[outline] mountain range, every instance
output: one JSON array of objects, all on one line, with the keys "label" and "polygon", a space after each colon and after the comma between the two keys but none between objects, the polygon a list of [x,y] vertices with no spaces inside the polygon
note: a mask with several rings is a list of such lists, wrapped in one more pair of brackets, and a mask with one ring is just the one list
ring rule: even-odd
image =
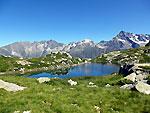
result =
[{"label": "mountain range", "polygon": [[26,58],[36,58],[44,56],[51,53],[52,52],[60,51],[64,51],[69,53],[73,56],[75,57],[86,58],[93,58],[103,53],[106,53],[114,51],[120,51],[125,50],[131,48],[137,48],[143,46],[144,46],[148,43],[150,39],[150,35],[146,34],[145,35],[141,34],[135,34],[123,31],[120,32],[120,33],[111,40],[109,41],[101,41],[98,43],[94,43],[92,40],[86,39],[83,40],[78,42],[72,42],[68,44],[59,43],[54,40],[46,41],[42,41],[38,42],[36,41],[32,43],[30,42],[17,42],[1,47],[0,48],[0,54],[6,56],[10,56]]}]

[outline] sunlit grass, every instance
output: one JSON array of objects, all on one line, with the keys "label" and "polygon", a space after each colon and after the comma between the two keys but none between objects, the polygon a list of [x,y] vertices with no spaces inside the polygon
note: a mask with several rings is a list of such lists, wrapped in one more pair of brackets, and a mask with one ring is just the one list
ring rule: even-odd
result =
[{"label": "sunlit grass", "polygon": [[[78,78],[80,77],[71,78],[71,79],[78,82],[77,86],[72,86],[67,82],[70,78],[64,79],[51,79],[51,81],[42,84],[38,83],[36,79],[31,78],[27,78],[15,76],[0,76],[0,79],[18,84],[19,85],[28,87],[27,89],[13,93],[12,92],[8,92],[2,89],[0,89],[0,113],[12,113],[15,111],[25,111],[30,110],[34,113],[97,113],[96,108],[95,110],[94,106],[98,106],[104,113],[117,113],[115,112],[124,113],[149,113],[150,109],[150,95],[147,95],[134,91],[120,89],[118,85],[115,84],[123,77],[120,75],[107,75],[109,76],[105,76],[87,77],[89,76]],[[94,84],[98,86],[99,87],[87,87],[89,82],[93,82]],[[111,87],[105,87],[105,85],[109,83],[110,85],[111,83]]]}]

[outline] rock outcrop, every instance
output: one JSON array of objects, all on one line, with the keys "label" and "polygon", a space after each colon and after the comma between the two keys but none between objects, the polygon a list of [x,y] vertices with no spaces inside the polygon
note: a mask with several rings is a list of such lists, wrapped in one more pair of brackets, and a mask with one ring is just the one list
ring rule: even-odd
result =
[{"label": "rock outcrop", "polygon": [[124,64],[126,65],[121,66],[119,72],[119,74],[124,74],[122,75],[126,76],[130,74],[133,73],[133,70],[130,69],[135,65],[133,64]]},{"label": "rock outcrop", "polygon": [[125,65],[120,67],[119,74],[123,74],[125,79],[127,79],[133,82],[133,84],[126,84],[120,87],[120,88],[127,89],[136,89],[136,90],[145,94],[150,94],[150,87],[148,78],[149,76],[150,70],[146,70],[143,68],[148,67],[150,67],[150,64],[148,63],[144,63],[146,64],[125,64]]},{"label": "rock outcrop", "polygon": [[138,91],[143,93],[146,94],[150,94],[150,85],[147,84],[140,81],[139,80],[136,86],[135,86]]},{"label": "rock outcrop", "polygon": [[2,80],[0,80],[0,88],[2,88],[10,92],[15,92],[21,90],[23,90],[28,87],[22,87],[17,85],[13,83],[6,82]]},{"label": "rock outcrop", "polygon": [[122,86],[119,88],[126,89],[130,89],[134,88],[134,85],[132,84],[126,84]]}]

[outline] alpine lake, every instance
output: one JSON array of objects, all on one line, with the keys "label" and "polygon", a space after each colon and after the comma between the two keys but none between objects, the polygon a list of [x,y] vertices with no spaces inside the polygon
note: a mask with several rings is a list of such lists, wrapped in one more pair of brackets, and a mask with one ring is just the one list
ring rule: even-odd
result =
[{"label": "alpine lake", "polygon": [[93,63],[89,63],[87,64],[80,65],[73,67],[69,68],[57,69],[46,71],[36,73],[32,73],[28,74],[28,76],[26,77],[31,78],[38,78],[43,77],[58,78],[64,79],[68,77],[76,77],[91,76],[102,76],[112,74],[110,73],[119,71],[120,66],[119,65],[111,64],[107,64]]}]

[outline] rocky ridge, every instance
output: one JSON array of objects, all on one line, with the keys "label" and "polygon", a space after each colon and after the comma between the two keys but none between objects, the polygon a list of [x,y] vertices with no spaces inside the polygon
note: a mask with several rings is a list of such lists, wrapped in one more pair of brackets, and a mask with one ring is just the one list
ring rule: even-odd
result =
[{"label": "rocky ridge", "polygon": [[131,49],[130,49],[123,51],[119,51],[111,52],[106,54],[102,54],[99,56],[91,60],[94,62],[98,62],[102,63],[100,62],[113,63],[123,64],[128,63],[150,63],[150,47],[148,46],[144,47],[137,48]]},{"label": "rocky ridge", "polygon": [[75,57],[86,58],[94,58],[99,55],[103,53],[106,53],[114,51],[120,51],[125,50],[131,48],[137,48],[142,46],[146,46],[144,45],[147,44],[150,39],[150,35],[144,34],[146,35],[140,34],[136,34],[130,33],[123,31],[120,32],[120,33],[111,40],[109,41],[101,41],[100,43],[96,43],[91,40],[87,39],[77,42],[72,42],[68,44],[59,43],[54,40],[46,41],[42,41],[38,42],[36,41],[32,43],[28,42],[16,42],[12,44],[7,45],[2,47],[0,47],[0,54],[6,56],[12,56],[26,58],[37,58],[42,57],[53,52],[60,52],[64,51],[69,53],[73,56]]}]

